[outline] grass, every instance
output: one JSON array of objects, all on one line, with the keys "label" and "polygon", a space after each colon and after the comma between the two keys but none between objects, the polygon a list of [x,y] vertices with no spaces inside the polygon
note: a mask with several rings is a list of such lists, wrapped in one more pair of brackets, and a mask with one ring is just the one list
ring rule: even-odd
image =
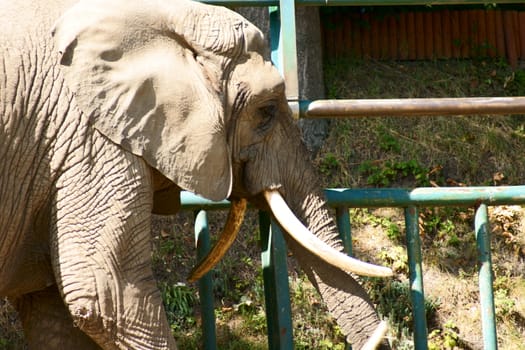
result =
[{"label": "grass", "polygon": [[[525,168],[514,166],[525,160],[522,152],[515,152],[525,146],[524,121],[520,116],[470,116],[448,117],[384,117],[379,118],[361,118],[338,120],[317,162],[327,177],[326,184],[332,186],[366,187],[371,186],[407,186],[417,184],[409,178],[405,182],[396,177],[396,167],[412,164],[416,168],[411,171],[420,176],[426,170],[442,177],[441,186],[443,181],[459,182],[470,185],[479,184],[495,184],[494,175],[499,172],[505,177],[496,184],[520,184],[525,174]],[[431,97],[498,96],[511,96],[524,94],[524,72],[513,72],[502,62],[474,61],[393,62],[346,61],[329,62],[325,71],[327,90],[330,98],[398,98]]]},{"label": "grass", "polygon": [[[523,151],[525,146],[523,116],[492,116],[427,117],[394,117],[343,119],[333,121],[331,134],[316,160],[323,173],[326,187],[401,187],[524,184]],[[430,334],[429,347],[436,349],[477,349],[481,347],[480,314],[477,298],[477,255],[473,230],[473,208],[420,208],[420,231],[423,244],[426,297],[430,304],[427,311]],[[363,62],[350,59],[327,64],[325,73],[329,98],[399,98],[422,97],[507,96],[524,95],[524,71],[513,72],[505,64],[498,61]],[[395,349],[412,348],[409,303],[403,292],[406,281],[406,260],[402,211],[387,209],[355,209],[352,214],[354,250],[357,254],[392,266],[400,275],[391,282],[380,281],[367,284],[380,312],[391,323],[390,340]],[[524,349],[523,342],[516,339],[525,337],[524,308],[516,296],[524,292],[521,282],[524,278],[525,234],[520,223],[524,215],[521,207],[498,207],[491,210],[496,285],[495,296],[500,348]]]},{"label": "grass", "polygon": [[[525,176],[525,119],[521,116],[475,116],[414,118],[385,116],[380,118],[334,120],[327,141],[315,159],[325,187],[400,187],[521,184]],[[429,328],[429,349],[481,349],[476,254],[473,232],[473,208],[420,208],[420,231],[423,245],[427,320]],[[519,70],[514,72],[502,61],[487,61],[367,62],[349,59],[325,64],[325,73],[328,98],[371,98],[501,96],[525,95],[525,73]],[[267,349],[257,216],[250,213],[234,246],[214,271],[214,288],[219,349]],[[354,254],[359,257],[393,267],[397,274],[396,278],[388,280],[364,279],[382,317],[390,322],[389,340],[395,349],[413,349],[403,211],[397,208],[351,209]],[[153,222],[154,267],[175,336],[181,349],[201,348],[199,301],[195,284],[185,284],[186,277],[196,261],[193,240],[192,213],[183,213],[173,218],[156,217]],[[520,206],[490,208],[499,345],[503,349],[524,349],[525,327],[525,214]],[[299,349],[345,349],[344,338],[311,285],[290,258],[289,263],[295,346]],[[0,349],[20,349],[23,345],[20,327],[12,310],[3,301],[0,306]],[[224,221],[225,213],[210,213],[210,230],[214,238]]]}]

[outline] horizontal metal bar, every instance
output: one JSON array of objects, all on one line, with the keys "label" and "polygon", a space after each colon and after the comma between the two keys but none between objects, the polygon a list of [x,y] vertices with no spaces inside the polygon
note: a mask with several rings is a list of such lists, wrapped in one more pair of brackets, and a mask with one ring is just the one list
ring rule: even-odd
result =
[{"label": "horizontal metal bar", "polygon": [[[433,1],[415,0],[296,0],[295,3],[298,6],[401,6],[408,5],[406,6],[422,5],[426,6],[433,5],[461,5],[484,4],[488,3],[495,4],[518,4],[524,2],[521,0],[494,0],[487,2],[488,1],[472,0],[437,0]],[[232,7],[257,6],[279,6],[279,0],[199,0],[205,3]]]},{"label": "horizontal metal bar", "polygon": [[186,191],[182,191],[180,194],[181,205],[183,210],[197,210],[201,209],[206,210],[215,210],[228,209],[230,206],[230,202],[226,200],[220,201],[212,201],[210,200]]},{"label": "horizontal metal bar", "polygon": [[[489,205],[514,204],[525,204],[525,186],[501,186],[493,187],[478,187],[424,187],[413,189],[387,188],[345,189],[326,189],[325,193],[328,204],[334,207],[344,206],[355,207],[389,207],[428,206],[470,206],[482,203]],[[199,208],[214,210],[229,208],[229,201],[214,202],[195,195],[189,192],[182,191],[181,196],[182,209],[187,210],[195,210]]]},{"label": "horizontal metal bar", "polygon": [[399,99],[357,99],[300,101],[300,117],[311,118],[340,117],[398,116],[417,116],[440,115],[471,115],[476,114],[480,115],[493,114],[525,114],[525,97],[470,97],[465,98],[421,98]]},{"label": "horizontal metal bar", "polygon": [[484,203],[488,205],[513,204],[521,204],[525,203],[525,186],[502,186],[500,187],[453,187],[431,188],[424,187],[413,189],[381,188],[382,189],[326,189],[325,194],[329,205],[336,207],[343,205],[347,205],[353,207],[378,207],[439,206],[469,206]]}]

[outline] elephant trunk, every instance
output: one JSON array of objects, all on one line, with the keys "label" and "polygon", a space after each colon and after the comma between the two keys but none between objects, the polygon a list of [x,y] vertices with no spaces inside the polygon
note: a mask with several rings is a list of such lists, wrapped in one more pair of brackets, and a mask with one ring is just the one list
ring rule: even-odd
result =
[{"label": "elephant trunk", "polygon": [[[384,338],[386,331],[386,324],[379,319],[374,306],[367,293],[354,277],[343,270],[330,264],[308,251],[302,248],[299,243],[288,235],[284,235],[288,246],[312,283],[321,295],[329,311],[347,338],[348,342],[352,344],[354,349],[374,349],[378,347],[385,349],[390,348]],[[313,177],[309,177],[309,171],[299,173],[295,178],[291,176],[289,186],[285,186],[287,195],[286,200],[297,217],[322,241],[339,252],[343,252],[343,245],[336,226],[328,210],[323,196],[319,190]]]}]

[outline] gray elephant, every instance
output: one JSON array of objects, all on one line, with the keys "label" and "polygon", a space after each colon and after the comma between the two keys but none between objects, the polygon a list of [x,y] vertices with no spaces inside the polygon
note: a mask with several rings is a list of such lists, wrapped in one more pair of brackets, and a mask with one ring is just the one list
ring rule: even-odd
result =
[{"label": "gray elephant", "polygon": [[[150,213],[174,214],[178,209],[180,189],[191,191],[213,200],[231,198],[235,208],[243,209],[243,198],[271,211],[287,231],[287,243],[355,348],[374,348],[383,341],[384,327],[367,295],[349,272],[381,276],[389,275],[391,270],[362,263],[344,255],[334,222],[329,216],[313,170],[286,101],[283,80],[265,56],[266,44],[260,31],[236,13],[223,8],[180,0],[16,0],[0,0],[0,158],[0,296],[7,296],[18,311],[30,348],[71,349],[150,349],[175,348],[150,265]],[[308,228],[295,219],[289,224],[289,210],[284,201]],[[204,264],[195,271],[206,271],[211,266]],[[237,221],[243,215],[235,212],[230,217]],[[222,237],[232,237],[229,230]],[[213,255],[222,254],[218,248]]]}]

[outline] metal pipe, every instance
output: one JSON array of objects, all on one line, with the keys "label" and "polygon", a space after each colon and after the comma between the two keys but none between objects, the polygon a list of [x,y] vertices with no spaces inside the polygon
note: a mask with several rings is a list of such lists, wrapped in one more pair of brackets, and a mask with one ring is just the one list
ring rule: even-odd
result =
[{"label": "metal pipe", "polygon": [[357,99],[335,100],[300,101],[300,117],[311,118],[354,117],[385,116],[418,116],[441,115],[463,115],[512,114],[525,114],[525,97],[469,97],[465,98],[421,98],[399,99]]},{"label": "metal pipe", "polygon": [[352,246],[351,225],[349,212],[349,208],[345,206],[341,206],[336,208],[336,215],[337,225],[340,237],[342,239],[344,246],[344,250],[347,255],[352,256],[353,247]]},{"label": "metal pipe", "polygon": [[488,210],[486,204],[481,204],[476,211],[475,218],[475,231],[478,250],[478,257],[480,265],[479,270],[479,284],[481,311],[483,337],[484,349],[497,349],[497,339],[495,313],[494,295],[493,290],[493,277],[490,244],[490,233],[488,219]]},{"label": "metal pipe", "polygon": [[[480,186],[478,187],[424,187],[413,189],[389,188],[371,188],[357,189],[339,188],[325,189],[324,191],[328,204],[333,207],[345,206],[350,207],[397,207],[420,206],[470,206],[482,203],[489,205],[516,204],[525,204],[525,186]],[[183,210],[196,210],[200,208],[211,210],[219,210],[229,208],[230,203],[226,200],[214,202],[183,190],[181,194],[181,205]]]},{"label": "metal pipe", "polygon": [[297,102],[299,98],[299,86],[297,70],[297,49],[296,38],[295,5],[294,0],[280,0],[279,7],[270,7],[270,27],[272,31],[270,35],[270,40],[272,48],[272,61],[278,68],[286,82],[286,95],[289,101]]},{"label": "metal pipe", "polygon": [[[216,327],[214,307],[213,284],[211,274],[209,271],[198,282],[199,296],[201,303],[201,313],[203,337],[203,347],[206,349],[217,349]],[[200,210],[195,213],[194,231],[197,250],[197,258],[199,262],[204,256],[206,256],[211,246],[207,214],[205,210]]]},{"label": "metal pipe", "polygon": [[186,191],[181,191],[180,195],[181,209],[186,210],[197,210],[201,209],[208,210],[217,210],[228,209],[230,206],[230,202],[226,200],[220,201],[213,201],[194,194],[190,192]]},{"label": "metal pipe", "polygon": [[[462,5],[485,4],[486,2],[478,0],[437,0],[433,1],[415,0],[295,0],[295,4],[298,6],[399,6],[408,5],[412,6],[417,5],[433,5]],[[199,0],[204,3],[233,7],[254,6],[279,6],[279,0]],[[493,0],[489,3],[502,4],[522,4],[523,0]]]},{"label": "metal pipe", "polygon": [[283,350],[294,348],[293,341],[292,312],[291,313],[290,294],[288,280],[287,257],[287,248],[281,231],[279,227],[270,217],[268,212],[259,212],[259,217],[261,241],[262,250],[261,257],[263,268],[263,273],[265,302],[267,313],[268,343],[269,349]]},{"label": "metal pipe", "polygon": [[421,242],[419,234],[419,216],[417,207],[412,206],[405,209],[405,220],[407,244],[407,252],[409,264],[409,274],[411,297],[412,302],[414,319],[413,323],[414,331],[414,341],[416,349],[420,350],[424,350],[428,349],[427,338],[427,329],[425,305],[423,281],[422,262]]},{"label": "metal pipe", "polygon": [[351,207],[397,207],[420,206],[470,206],[482,203],[489,205],[514,204],[525,204],[525,186],[505,186],[491,187],[487,186],[485,187],[442,187],[440,188],[426,187],[411,189],[383,188],[379,189],[372,188],[368,189],[325,189],[325,195],[329,205],[335,207],[345,205]]}]

